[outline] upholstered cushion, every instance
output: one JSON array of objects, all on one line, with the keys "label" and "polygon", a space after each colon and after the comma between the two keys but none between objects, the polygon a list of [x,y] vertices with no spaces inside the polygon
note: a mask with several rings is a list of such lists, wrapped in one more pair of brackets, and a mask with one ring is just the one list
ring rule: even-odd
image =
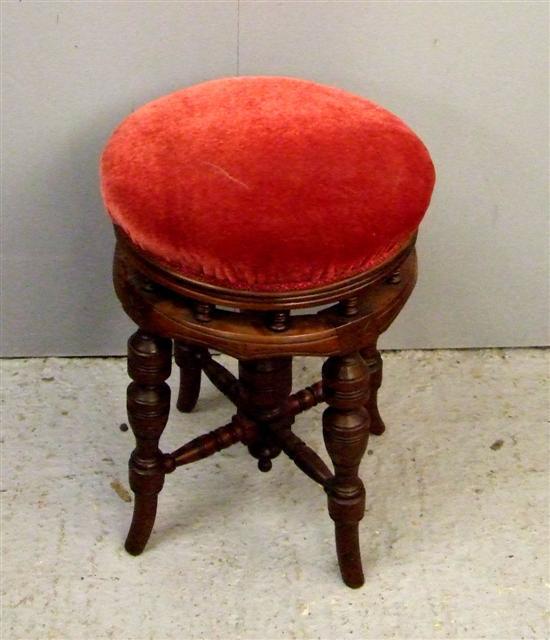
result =
[{"label": "upholstered cushion", "polygon": [[101,162],[102,194],[110,216],[141,249],[185,276],[229,288],[272,291],[312,288],[335,282],[376,266],[396,252],[417,228],[428,206],[434,182],[434,168],[424,144],[401,120],[374,103],[348,92],[308,81],[284,77],[236,77],[210,81],[166,95],[136,110],[116,129],[105,148]]}]

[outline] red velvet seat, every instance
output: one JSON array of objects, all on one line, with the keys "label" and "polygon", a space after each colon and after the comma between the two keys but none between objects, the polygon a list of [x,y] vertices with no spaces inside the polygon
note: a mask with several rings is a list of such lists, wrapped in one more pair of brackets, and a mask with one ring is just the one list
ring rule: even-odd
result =
[{"label": "red velvet seat", "polygon": [[160,262],[190,278],[229,288],[263,291],[285,291],[319,287],[373,268],[398,251],[418,226],[428,206],[434,182],[434,170],[429,154],[421,141],[401,120],[372,102],[344,91],[295,78],[277,77],[242,77],[220,79],[186,88],[146,104],[127,117],[109,139],[101,159],[102,194],[109,213],[136,244]]}]

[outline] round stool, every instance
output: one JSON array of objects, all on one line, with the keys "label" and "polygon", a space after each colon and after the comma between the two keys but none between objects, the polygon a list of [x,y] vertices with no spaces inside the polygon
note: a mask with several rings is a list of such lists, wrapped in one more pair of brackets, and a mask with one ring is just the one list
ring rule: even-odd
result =
[{"label": "round stool", "polygon": [[[416,281],[415,237],[433,190],[434,170],[427,150],[415,134],[395,116],[370,101],[338,89],[284,76],[223,78],[190,87],[145,104],[121,123],[108,142],[101,159],[102,197],[115,226],[117,241],[114,265],[115,290],[125,310],[139,328],[128,342],[128,416],[137,444],[130,458],[130,485],[135,495],[134,512],[125,547],[134,556],[143,550],[152,530],[165,474],[239,442],[244,443],[262,471],[270,471],[273,459],[283,451],[306,475],[323,487],[328,497],[328,512],[335,523],[337,555],[344,583],[353,588],[364,584],[357,525],[364,515],[365,491],[357,472],[370,435],[384,432],[375,397],[382,380],[382,362],[377,347],[378,336],[390,326],[411,293]],[[236,405],[236,412],[228,423],[168,454],[160,451],[158,443],[169,416],[170,390],[167,384],[173,353],[181,374],[177,409],[189,413],[198,400],[202,372]],[[296,415],[322,402],[329,404],[323,414],[323,436],[334,471],[292,430]],[[302,390],[292,393],[292,356],[325,356],[321,379]],[[211,357],[209,348],[239,359],[238,378]]]}]

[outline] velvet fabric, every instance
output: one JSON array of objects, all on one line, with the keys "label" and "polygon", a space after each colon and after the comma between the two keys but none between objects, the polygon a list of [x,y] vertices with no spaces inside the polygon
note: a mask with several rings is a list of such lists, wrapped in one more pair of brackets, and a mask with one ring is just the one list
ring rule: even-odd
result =
[{"label": "velvet fabric", "polygon": [[424,144],[399,118],[370,101],[336,88],[289,77],[235,77],[215,80],[186,88],[148,103],[128,116],[111,135],[101,158],[101,191],[109,214],[141,249],[185,276],[229,288],[269,291],[295,290],[320,287],[374,267],[395,253],[417,228],[427,208],[434,183],[434,168]]}]

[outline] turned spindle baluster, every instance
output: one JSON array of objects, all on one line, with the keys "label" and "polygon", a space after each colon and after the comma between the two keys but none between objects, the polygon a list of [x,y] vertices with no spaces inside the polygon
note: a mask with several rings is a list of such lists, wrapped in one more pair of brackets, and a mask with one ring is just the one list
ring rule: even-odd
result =
[{"label": "turned spindle baluster", "polygon": [[277,332],[282,332],[287,330],[289,326],[290,320],[290,312],[285,310],[273,312],[267,314],[267,325],[272,331]]},{"label": "turned spindle baluster", "polygon": [[351,317],[355,316],[360,312],[358,307],[359,301],[356,296],[352,296],[352,297],[342,300],[339,305],[339,310],[342,315],[346,317]]},{"label": "turned spindle baluster", "polygon": [[195,316],[198,321],[202,323],[207,323],[211,322],[215,307],[213,304],[202,302],[197,302],[195,309]]},{"label": "turned spindle baluster", "polygon": [[364,515],[365,501],[364,485],[358,475],[358,469],[367,444],[369,431],[367,411],[364,406],[368,393],[368,368],[362,358],[357,352],[349,355],[329,357],[323,367],[323,384],[325,399],[330,406],[323,412],[323,433],[326,447],[334,466],[334,477],[324,486],[328,496],[328,513],[335,523],[336,544],[338,559],[343,580],[349,586],[355,588],[360,587],[364,581],[361,560],[358,531],[358,524]]},{"label": "turned spindle baluster", "polygon": [[291,395],[288,399],[286,409],[286,413],[295,416],[315,406],[324,400],[321,380]]},{"label": "turned spindle baluster", "polygon": [[387,276],[386,282],[387,284],[396,285],[401,283],[401,274],[399,269],[393,272],[388,278]]},{"label": "turned spindle baluster", "polygon": [[163,486],[165,474],[162,455],[158,447],[159,440],[168,419],[170,404],[170,388],[164,381],[170,376],[171,368],[172,344],[171,340],[150,335],[139,330],[128,340],[128,372],[133,381],[128,387],[127,394],[128,418],[136,439],[136,447],[131,455],[129,463],[129,474],[130,486],[135,495],[133,518],[125,545],[126,550],[134,556],[142,552],[150,536],[156,515],[158,495]]},{"label": "turned spindle baluster", "polygon": [[369,383],[370,391],[366,406],[369,415],[370,423],[369,430],[371,434],[376,435],[384,434],[385,426],[378,409],[378,391],[382,384],[383,366],[382,358],[375,346],[363,350],[361,354],[365,361],[369,370]]},{"label": "turned spindle baluster", "polygon": [[200,392],[201,378],[200,349],[176,340],[174,352],[175,361],[179,368],[180,377],[179,382],[179,390],[177,402],[177,409],[182,412],[191,412],[196,405]]},{"label": "turned spindle baluster", "polygon": [[186,465],[210,456],[238,442],[249,443],[255,438],[257,428],[255,424],[241,416],[234,416],[230,423],[192,440],[175,451],[163,456],[163,464],[167,473],[171,473],[179,466]]}]

